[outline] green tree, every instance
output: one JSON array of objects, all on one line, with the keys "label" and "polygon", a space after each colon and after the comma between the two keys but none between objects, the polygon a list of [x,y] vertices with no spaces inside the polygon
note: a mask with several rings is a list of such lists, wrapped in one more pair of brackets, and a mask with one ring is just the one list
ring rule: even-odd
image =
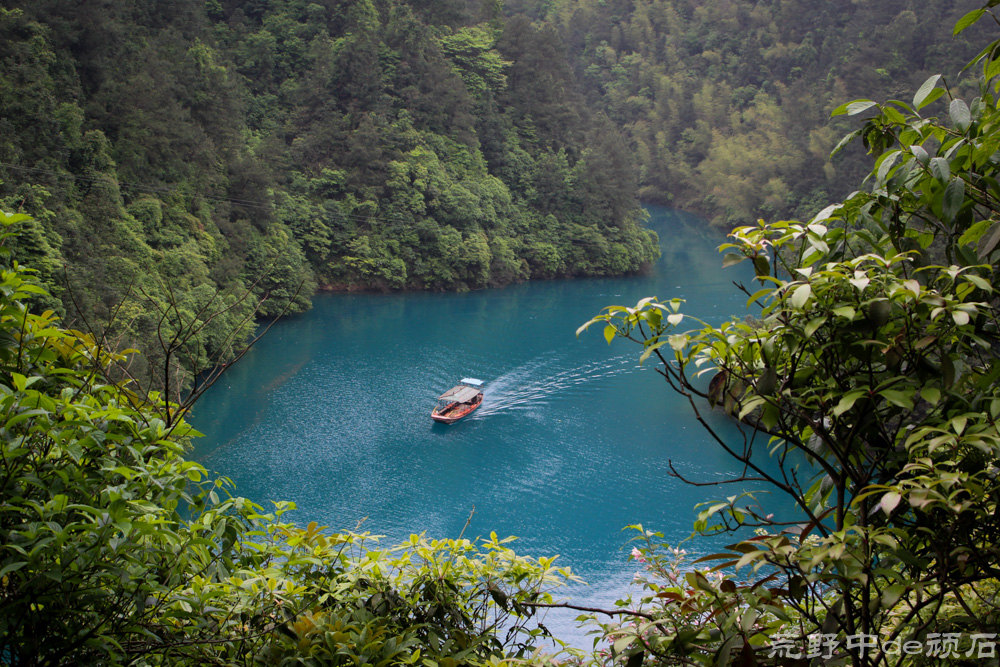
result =
[{"label": "green tree", "polygon": [[249,250],[246,267],[246,282],[253,285],[254,293],[264,302],[259,314],[263,317],[271,317],[289,312],[303,312],[310,307],[309,297],[315,290],[315,280],[312,270],[308,265],[300,247],[283,225],[272,224],[267,235],[254,240]]},{"label": "green tree", "polygon": [[454,64],[455,68],[464,81],[467,88],[474,96],[481,97],[489,92],[494,94],[502,92],[506,87],[505,69],[511,65],[510,61],[505,61],[495,49],[497,30],[486,23],[461,29],[452,34],[441,38],[441,50]]},{"label": "green tree", "polygon": [[[181,0],[168,11],[151,0],[87,6],[40,0],[20,3],[0,14],[0,203],[34,216],[39,229],[17,240],[50,289],[46,304],[102,339],[145,349],[144,366],[161,366],[161,351],[150,347],[163,312],[214,293],[272,295],[262,314],[305,310],[315,287],[467,289],[536,277],[636,272],[656,255],[642,228],[630,152],[613,127],[589,115],[554,29],[534,26],[520,35],[520,18],[504,19],[497,4],[278,0],[247,2]],[[597,234],[584,233],[595,253],[572,251],[580,224]],[[530,244],[546,244],[547,261],[520,255]],[[115,310],[124,297],[142,293],[126,310]]]},{"label": "green tree", "polygon": [[[918,11],[905,3],[836,2],[819,5],[799,0],[768,0],[752,3],[692,0],[638,0],[631,3],[557,0],[549,2],[507,2],[508,11],[522,12],[560,36],[575,74],[582,83],[589,111],[605,113],[620,130],[638,167],[642,198],[701,213],[714,224],[730,229],[764,216],[812,215],[832,196],[842,196],[865,171],[862,151],[849,151],[830,161],[829,154],[844,125],[828,113],[839,101],[863,93],[896,98],[935,71],[957,69],[975,52],[975,38],[948,39],[947,28],[976,4],[975,0],[923,2]],[[778,181],[795,185],[788,194],[781,192]]]},{"label": "green tree", "polygon": [[[0,511],[0,656],[7,665],[132,664],[204,665],[217,664],[494,664],[504,659],[530,656],[547,633],[534,622],[532,603],[550,603],[550,590],[573,575],[547,558],[518,557],[496,534],[482,540],[411,538],[395,548],[381,547],[371,535],[294,526],[283,515],[295,506],[280,502],[269,512],[243,498],[231,497],[227,481],[210,479],[202,466],[183,458],[190,438],[198,435],[160,395],[140,393],[136,384],[112,382],[116,366],[128,362],[124,354],[106,351],[91,335],[62,328],[53,312],[33,313],[28,304],[44,293],[29,271],[12,259],[6,244],[30,218],[0,212]],[[200,316],[216,295],[196,294],[175,309]]]},{"label": "green tree", "polygon": [[[1000,314],[996,294],[1000,208],[996,151],[1000,143],[1000,111],[996,95],[1000,63],[998,42],[992,42],[974,63],[982,72],[979,95],[970,102],[955,96],[939,75],[926,80],[910,102],[858,100],[840,106],[834,114],[874,114],[848,139],[860,137],[874,158],[869,187],[824,210],[808,222],[765,222],[733,231],[724,264],[752,261],[759,285],[745,287],[749,305],[761,308],[749,318],[712,326],[685,315],[682,301],[644,299],[631,308],[613,306],[584,326],[604,323],[607,340],[620,336],[639,342],[672,388],[686,398],[719,445],[746,468],[732,496],[703,505],[695,526],[702,534],[755,529],[756,535],[696,561],[686,575],[652,532],[643,531],[637,556],[648,561],[650,577],[633,621],[604,629],[615,636],[614,653],[634,661],[689,660],[705,664],[784,664],[784,659],[805,658],[810,637],[830,640],[820,651],[828,660],[851,665],[923,664],[924,658],[899,651],[900,642],[919,642],[924,648],[946,636],[956,640],[954,657],[981,656],[974,639],[992,637],[1000,620],[998,534],[1000,418]],[[738,419],[743,441],[723,437],[703,415],[714,404]],[[770,491],[793,502],[791,511],[739,488],[750,479],[766,482]],[[958,33],[990,11],[988,4],[958,22]],[[714,374],[707,387],[698,377]]]}]

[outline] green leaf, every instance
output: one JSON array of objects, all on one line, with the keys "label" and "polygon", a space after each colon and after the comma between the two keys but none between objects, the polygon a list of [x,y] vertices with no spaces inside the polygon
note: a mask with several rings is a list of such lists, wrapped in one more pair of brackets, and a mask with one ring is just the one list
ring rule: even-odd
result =
[{"label": "green leaf", "polygon": [[882,510],[886,515],[890,515],[892,512],[898,505],[901,500],[901,496],[898,492],[890,491],[883,495],[879,503]]},{"label": "green leaf", "polygon": [[931,501],[929,497],[929,489],[925,488],[917,488],[912,490],[911,490],[908,496],[908,501],[911,506],[921,509],[930,503]]},{"label": "green leaf", "polygon": [[955,366],[950,356],[943,356],[940,363],[943,383],[946,388],[950,388],[954,382],[955,378]]},{"label": "green leaf", "polygon": [[[830,204],[813,217],[810,222],[815,223],[831,219],[833,213],[839,210],[843,207],[843,204]],[[848,135],[849,139],[857,135]]]},{"label": "green leaf", "polygon": [[[894,106],[886,105],[882,107],[883,116],[892,123],[899,125],[905,125],[906,119],[900,111]],[[899,104],[904,104],[900,102]]]},{"label": "green leaf", "polygon": [[723,268],[727,268],[741,262],[747,258],[745,255],[732,253],[728,253],[723,257],[722,266]]},{"label": "green leaf", "polygon": [[19,213],[12,214],[3,212],[0,212],[0,224],[10,226],[33,219],[30,215]]},{"label": "green leaf", "polygon": [[843,104],[836,108],[832,113],[833,116],[844,115],[845,113],[850,116],[859,114],[877,105],[877,102],[867,99],[862,99]]},{"label": "green leaf", "polygon": [[967,131],[971,125],[971,115],[968,105],[961,99],[954,99],[949,106],[949,114],[952,121],[957,128],[963,133]]},{"label": "green leaf", "polygon": [[775,288],[767,287],[762,289],[761,289],[751,295],[746,302],[746,306],[749,308],[750,305],[760,299],[768,295],[774,291]]},{"label": "green leaf", "polygon": [[639,363],[642,364],[657,350],[667,344],[667,341],[660,341],[647,347],[641,354],[639,359]]},{"label": "green leaf", "polygon": [[755,381],[755,389],[758,394],[763,395],[768,395],[773,394],[778,385],[778,376],[776,371],[772,368],[766,368]]},{"label": "green leaf", "polygon": [[930,170],[932,174],[937,180],[943,184],[948,183],[951,177],[950,165],[946,159],[941,157],[935,157],[930,160]]},{"label": "green leaf", "polygon": [[685,573],[685,579],[691,587],[696,590],[701,590],[711,592],[713,591],[712,587],[705,576],[701,572],[695,571],[693,572]]},{"label": "green leaf", "polygon": [[770,403],[763,407],[760,419],[761,423],[768,429],[773,429],[777,424],[780,417],[780,412],[778,406]]},{"label": "green leaf", "polygon": [[929,98],[937,83],[943,75],[937,74],[930,77],[920,86],[915,95],[913,101],[913,106],[919,110],[934,100]]},{"label": "green leaf", "polygon": [[929,163],[929,155],[923,147],[919,145],[914,145],[910,147],[911,152],[916,160],[922,165],[925,166]]},{"label": "green leaf", "polygon": [[884,389],[877,392],[889,402],[896,406],[911,410],[914,406],[912,398],[915,392],[912,390],[900,390]]},{"label": "green leaf", "polygon": [[1,578],[10,573],[18,570],[24,567],[29,563],[22,561],[20,562],[9,563],[0,570],[0,578]]},{"label": "green leaf", "polygon": [[978,243],[979,241],[990,227],[995,224],[993,220],[986,219],[978,222],[970,226],[959,238],[958,243],[961,245],[969,245]]},{"label": "green leaf", "polygon": [[984,80],[989,81],[1000,74],[1000,59],[991,59],[984,65]]},{"label": "green leaf", "polygon": [[753,258],[753,264],[755,273],[758,277],[770,275],[770,259],[765,255],[758,255]]},{"label": "green leaf", "polygon": [[812,337],[817,330],[826,322],[827,318],[826,316],[821,316],[812,319],[804,328],[804,333],[807,338]]},{"label": "green leaf", "polygon": [[656,307],[647,309],[642,312],[642,315],[646,320],[654,331],[658,331],[662,330],[662,311]]},{"label": "green leaf", "polygon": [[877,102],[870,100],[860,100],[847,105],[847,115],[851,116],[859,114],[873,107],[877,106]]},{"label": "green leaf", "polygon": [[1000,242],[1000,223],[997,223],[989,232],[985,234],[981,240],[978,250],[979,255],[984,258],[988,258]]},{"label": "green leaf", "polygon": [[936,101],[942,97],[946,94],[946,90],[942,88],[938,87],[933,89],[925,99],[922,106],[927,106]]},{"label": "green leaf", "polygon": [[856,311],[852,306],[839,306],[831,311],[836,315],[851,320],[855,317]]},{"label": "green leaf", "polygon": [[627,649],[631,647],[634,640],[632,636],[627,635],[616,640],[613,646],[613,655],[622,655]]},{"label": "green leaf", "polygon": [[923,387],[920,391],[920,395],[922,399],[934,405],[936,405],[939,401],[941,396],[941,392],[938,388],[932,387]]},{"label": "green leaf", "polygon": [[887,177],[889,172],[899,158],[901,152],[898,150],[894,150],[883,154],[878,161],[878,165],[876,174],[876,178],[879,183],[884,183]]},{"label": "green leaf", "polygon": [[615,326],[609,323],[606,326],[603,331],[604,338],[609,345],[616,336],[616,330]]},{"label": "green leaf", "polygon": [[766,403],[766,398],[759,396],[754,396],[742,404],[738,416],[741,420],[758,408]]},{"label": "green leaf", "polygon": [[978,288],[988,292],[993,292],[993,288],[990,282],[980,276],[973,274],[965,274],[964,278]]},{"label": "green leaf", "polygon": [[793,308],[800,309],[804,307],[810,296],[812,291],[811,285],[807,283],[799,286],[792,293],[789,299],[789,303]]},{"label": "green leaf", "polygon": [[686,334],[677,334],[669,336],[668,341],[672,349],[676,351],[682,351],[689,341],[689,336]]},{"label": "green leaf", "polygon": [[947,222],[953,222],[958,212],[965,200],[965,182],[960,178],[955,178],[949,182],[944,193],[942,205],[942,218]]},{"label": "green leaf", "polygon": [[835,417],[838,417],[851,408],[858,399],[867,394],[866,390],[857,389],[848,392],[842,396],[840,400],[833,410],[832,412]]},{"label": "green leaf", "polygon": [[969,12],[962,17],[955,25],[953,31],[953,35],[957,35],[979,20],[985,12],[985,10],[981,8]]},{"label": "green leaf", "polygon": [[11,372],[11,377],[12,383],[17,391],[21,392],[25,391],[27,379],[23,374],[15,372]]},{"label": "green leaf", "polygon": [[[831,152],[830,156],[832,157],[836,155],[846,146],[863,133],[863,129],[858,129],[844,136],[838,143]],[[827,207],[831,209],[836,207]]]},{"label": "green leaf", "polygon": [[889,586],[883,591],[881,598],[881,607],[887,610],[892,608],[899,600],[906,591],[908,587],[906,585],[897,583]]},{"label": "green leaf", "polygon": [[965,415],[961,415],[953,418],[950,423],[956,434],[961,435],[964,433],[967,423],[968,419]]}]

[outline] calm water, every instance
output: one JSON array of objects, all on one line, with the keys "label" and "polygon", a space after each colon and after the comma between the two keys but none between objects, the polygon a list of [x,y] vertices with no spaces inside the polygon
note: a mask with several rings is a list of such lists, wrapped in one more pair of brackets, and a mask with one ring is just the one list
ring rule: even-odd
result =
[{"label": "calm water", "polygon": [[[650,367],[638,368],[638,348],[620,340],[608,347],[597,327],[577,339],[574,330],[607,304],[633,304],[643,296],[686,298],[686,312],[715,322],[742,311],[745,303],[730,282],[749,279],[749,262],[723,272],[716,248],[722,239],[697,218],[652,207],[650,225],[660,233],[664,255],[652,274],[633,278],[540,282],[463,294],[332,295],[317,297],[312,312],[280,323],[200,401],[192,421],[204,434],[193,456],[209,468],[234,479],[240,494],[262,503],[272,499],[296,501],[294,520],[350,529],[365,517],[364,529],[398,539],[422,530],[432,537],[457,537],[473,507],[476,513],[465,535],[518,535],[518,552],[559,557],[592,585],[572,592],[575,602],[611,604],[632,577],[625,525],[640,522],[677,542],[690,534],[694,505],[725,492],[687,486],[669,475],[668,460],[686,475],[708,481],[738,472],[696,423],[686,405]],[[488,381],[483,406],[470,417],[450,427],[433,423],[429,416],[437,395],[466,375]],[[572,625],[560,617],[549,624]],[[721,430],[732,428],[716,416]]]}]

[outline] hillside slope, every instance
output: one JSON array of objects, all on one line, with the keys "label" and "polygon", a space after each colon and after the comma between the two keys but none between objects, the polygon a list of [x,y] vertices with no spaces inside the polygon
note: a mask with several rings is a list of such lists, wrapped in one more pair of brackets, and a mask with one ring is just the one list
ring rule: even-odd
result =
[{"label": "hillside slope", "polygon": [[[226,357],[229,343],[218,342],[264,298],[261,316],[303,310],[315,288],[471,289],[534,278],[621,274],[639,270],[657,256],[655,236],[642,229],[635,170],[622,137],[606,119],[589,111],[557,37],[550,29],[460,3],[277,0],[268,3],[183,0],[168,6],[148,0],[93,6],[42,0],[0,12],[0,204],[35,215],[37,223],[18,251],[54,290],[47,304],[83,328],[107,328],[116,345],[154,340],[164,313],[184,311],[195,319],[225,303],[232,310],[204,324],[205,357]],[[133,304],[113,318],[117,305],[128,296]],[[255,299],[238,300],[249,289]]]}]

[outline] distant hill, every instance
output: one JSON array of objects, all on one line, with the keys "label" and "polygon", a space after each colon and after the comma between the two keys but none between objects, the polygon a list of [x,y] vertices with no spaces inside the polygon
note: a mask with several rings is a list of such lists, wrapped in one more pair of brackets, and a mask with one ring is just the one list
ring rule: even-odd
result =
[{"label": "distant hill", "polygon": [[722,227],[751,223],[759,217],[808,216],[854,189],[866,170],[856,151],[829,161],[830,151],[854,125],[830,122],[830,110],[856,97],[911,99],[912,93],[929,75],[943,72],[954,85],[959,69],[972,59],[985,41],[986,22],[954,39],[951,27],[967,12],[982,5],[975,0],[832,0],[761,0],[753,3],[730,0],[507,0],[508,11],[524,13],[556,32],[562,40],[592,109],[606,114],[627,136],[630,150],[640,169],[641,197],[703,214]]}]

